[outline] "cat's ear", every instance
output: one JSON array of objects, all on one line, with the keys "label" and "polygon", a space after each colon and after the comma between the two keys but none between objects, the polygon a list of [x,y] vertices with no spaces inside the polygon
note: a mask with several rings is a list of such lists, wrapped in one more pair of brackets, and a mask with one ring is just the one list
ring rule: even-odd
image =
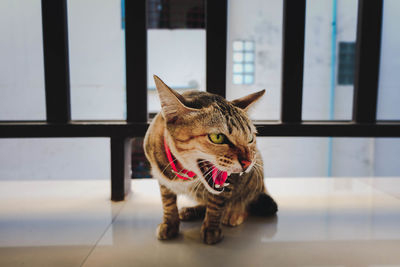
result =
[{"label": "cat's ear", "polygon": [[161,103],[162,111],[163,116],[167,122],[176,121],[178,117],[183,115],[198,110],[184,106],[184,98],[178,93],[170,88],[157,76],[153,74],[153,76]]},{"label": "cat's ear", "polygon": [[246,111],[258,100],[264,95],[266,90],[265,89],[260,91],[240,98],[232,101],[231,102],[234,106],[238,107]]}]

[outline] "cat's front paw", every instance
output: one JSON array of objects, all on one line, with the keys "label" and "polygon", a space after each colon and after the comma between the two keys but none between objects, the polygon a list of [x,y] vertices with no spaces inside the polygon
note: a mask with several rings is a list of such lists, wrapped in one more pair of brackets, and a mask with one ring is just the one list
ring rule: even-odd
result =
[{"label": "cat's front paw", "polygon": [[215,244],[219,242],[223,239],[223,236],[221,228],[213,228],[203,227],[201,231],[202,238],[204,243],[211,245],[211,244]]},{"label": "cat's front paw", "polygon": [[177,236],[179,232],[179,223],[172,224],[170,223],[164,223],[166,222],[159,224],[157,230],[157,236],[159,240],[168,240],[173,238]]},{"label": "cat's front paw", "polygon": [[224,225],[233,227],[241,225],[247,217],[248,216],[247,212],[240,212],[242,213],[236,212],[227,212],[224,216],[221,221]]}]

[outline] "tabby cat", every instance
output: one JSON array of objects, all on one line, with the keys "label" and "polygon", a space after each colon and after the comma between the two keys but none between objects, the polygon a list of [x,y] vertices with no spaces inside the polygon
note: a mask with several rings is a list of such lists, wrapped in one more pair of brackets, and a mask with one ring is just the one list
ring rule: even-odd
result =
[{"label": "tabby cat", "polygon": [[[206,244],[213,244],[222,240],[221,223],[228,226],[236,226],[241,224],[250,213],[261,215],[271,215],[277,213],[277,204],[267,193],[263,180],[263,163],[259,152],[256,147],[256,129],[247,115],[248,108],[264,94],[265,90],[258,92],[230,102],[217,95],[205,92],[194,91],[186,92],[181,95],[168,87],[160,78],[154,76],[159,97],[161,102],[162,110],[153,120],[145,136],[144,147],[146,155],[151,164],[153,177],[158,179],[162,198],[163,212],[163,220],[157,230],[158,239],[163,240],[170,239],[178,235],[180,221],[186,221],[204,218],[201,230],[201,237]],[[197,206],[184,208],[178,211],[177,206],[177,194],[187,194],[198,202]]]}]

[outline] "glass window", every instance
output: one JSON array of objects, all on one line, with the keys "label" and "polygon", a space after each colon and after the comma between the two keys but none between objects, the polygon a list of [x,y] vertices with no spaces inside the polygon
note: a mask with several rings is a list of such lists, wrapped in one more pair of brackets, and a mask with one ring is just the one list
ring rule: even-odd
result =
[{"label": "glass window", "polygon": [[[236,40],[233,44],[234,49],[233,54],[233,84],[252,84],[254,81],[254,42],[250,41]],[[241,79],[237,77],[242,76]],[[240,51],[239,48],[243,48]]]},{"label": "glass window", "polygon": [[243,64],[239,63],[240,64],[234,64],[233,67],[233,72],[236,73],[240,73],[244,71],[243,68]]},{"label": "glass window", "polygon": [[244,72],[247,73],[253,73],[254,71],[254,65],[252,64],[245,64],[244,67]]},{"label": "glass window", "polygon": [[45,120],[46,116],[43,55],[42,34],[41,0],[2,0],[0,3],[0,120]]},{"label": "glass window", "polygon": [[243,45],[245,44],[241,41],[234,41],[232,47],[233,47],[233,51],[243,51],[244,49]]},{"label": "glass window", "polygon": [[250,53],[246,52],[244,55],[244,62],[246,63],[253,62],[254,60],[254,53]]},{"label": "glass window", "polygon": [[252,75],[247,74],[245,75],[244,76],[244,83],[247,84],[252,84],[254,80],[254,76]]},{"label": "glass window", "polygon": [[243,81],[243,75],[241,74],[234,74],[233,76],[233,80],[234,84],[241,84],[245,83]]},{"label": "glass window", "polygon": [[338,84],[341,85],[353,85],[354,81],[354,74],[355,52],[355,42],[340,42],[339,45],[339,53],[338,76]]},{"label": "glass window", "polygon": [[241,63],[245,60],[243,58],[243,53],[241,52],[237,52],[235,51],[233,55],[233,59],[234,63]]}]

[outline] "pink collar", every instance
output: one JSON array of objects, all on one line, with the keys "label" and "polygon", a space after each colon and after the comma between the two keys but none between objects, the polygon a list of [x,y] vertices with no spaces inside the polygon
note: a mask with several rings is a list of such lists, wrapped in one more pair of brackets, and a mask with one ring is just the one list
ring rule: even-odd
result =
[{"label": "pink collar", "polygon": [[[196,175],[194,172],[184,169],[183,169],[179,171],[178,170],[174,162],[175,160],[169,148],[165,136],[164,138],[164,145],[168,161],[172,168],[175,175],[181,179],[186,180],[191,179]],[[178,161],[176,163],[180,165]]]}]

